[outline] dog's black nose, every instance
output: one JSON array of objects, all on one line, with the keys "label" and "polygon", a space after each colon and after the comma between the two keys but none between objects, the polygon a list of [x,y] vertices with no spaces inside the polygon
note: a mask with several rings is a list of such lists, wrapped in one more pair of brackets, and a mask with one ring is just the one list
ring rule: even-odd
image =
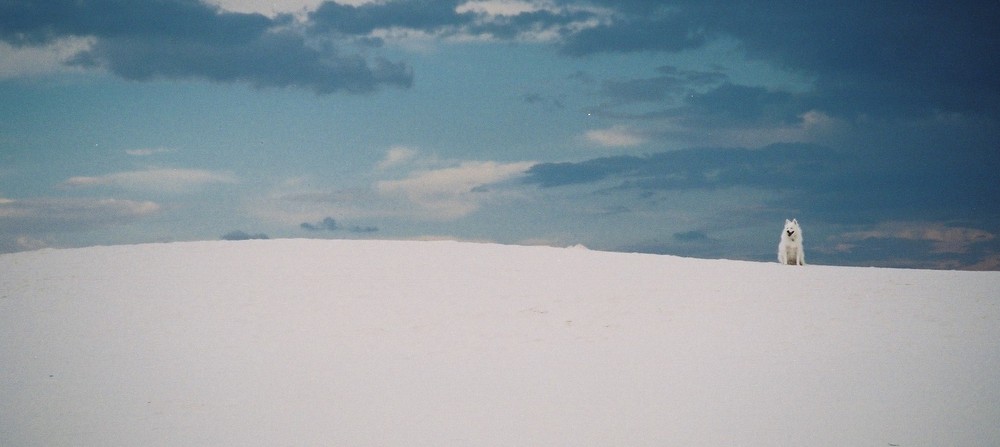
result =
[{"label": "dog's black nose", "polygon": [[789,235],[787,236],[790,236],[795,232],[790,230],[785,232]]}]

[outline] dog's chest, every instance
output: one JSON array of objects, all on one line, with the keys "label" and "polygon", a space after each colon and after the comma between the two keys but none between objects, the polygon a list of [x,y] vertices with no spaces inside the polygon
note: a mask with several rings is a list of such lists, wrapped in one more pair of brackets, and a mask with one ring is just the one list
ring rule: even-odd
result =
[{"label": "dog's chest", "polygon": [[797,241],[789,240],[784,240],[781,245],[784,252],[789,262],[793,262],[797,259],[798,249],[798,245]]}]

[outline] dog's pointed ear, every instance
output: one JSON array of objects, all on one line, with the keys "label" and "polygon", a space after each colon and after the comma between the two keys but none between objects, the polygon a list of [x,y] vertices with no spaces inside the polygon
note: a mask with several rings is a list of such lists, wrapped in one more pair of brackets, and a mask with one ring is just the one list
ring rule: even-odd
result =
[{"label": "dog's pointed ear", "polygon": [[789,220],[787,219],[786,218],[785,223],[788,224],[793,223]]},{"label": "dog's pointed ear", "polygon": [[798,224],[797,219],[793,219],[792,222],[792,223],[797,224]]}]

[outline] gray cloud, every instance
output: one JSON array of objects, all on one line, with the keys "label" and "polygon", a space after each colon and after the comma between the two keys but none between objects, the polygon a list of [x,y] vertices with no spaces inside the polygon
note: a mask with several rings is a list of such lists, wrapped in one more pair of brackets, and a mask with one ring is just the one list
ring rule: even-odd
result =
[{"label": "gray cloud", "polygon": [[199,78],[221,82],[245,82],[258,87],[297,87],[310,89],[321,95],[341,91],[360,93],[372,91],[382,85],[409,87],[412,82],[412,72],[407,66],[378,58],[369,61],[358,55],[339,55],[332,49],[321,51],[306,45],[302,37],[293,33],[283,32],[263,35],[256,39],[235,45],[206,44],[202,42],[175,41],[166,46],[160,39],[101,39],[92,48],[77,55],[69,63],[84,66],[100,66],[126,79],[145,80],[157,78]]},{"label": "gray cloud", "polygon": [[802,144],[776,144],[761,149],[717,148],[688,149],[641,156],[622,156],[598,158],[575,163],[542,163],[531,166],[524,181],[544,188],[564,186],[609,183],[618,189],[646,193],[674,190],[707,190],[735,187],[749,187],[779,193],[807,215],[835,223],[852,223],[915,219],[967,219],[983,223],[1000,218],[1000,205],[992,198],[1000,196],[1000,188],[994,176],[1000,166],[997,158],[971,159],[961,154],[923,154],[918,158],[906,155],[873,157],[857,152],[838,151],[826,147]]},{"label": "gray cloud", "polygon": [[661,74],[655,77],[619,80],[608,80],[603,82],[601,92],[606,101],[593,111],[604,117],[619,119],[670,119],[691,131],[716,129],[799,125],[803,115],[820,106],[812,95],[771,90],[757,86],[749,86],[732,83],[726,75],[716,72],[702,72],[681,70],[666,66],[658,69]]},{"label": "gray cloud", "polygon": [[222,12],[197,0],[180,0],[149,2],[114,0],[93,0],[84,2],[72,0],[58,0],[36,1],[23,1],[5,2],[0,7],[0,38],[14,44],[34,44],[47,43],[65,36],[90,36],[102,38],[144,37],[177,38],[203,42],[236,43],[251,40],[261,35],[273,24],[272,20],[258,14],[246,14]]},{"label": "gray cloud", "polygon": [[691,93],[694,88],[721,84],[729,78],[722,73],[684,70],[671,66],[661,66],[656,69],[658,75],[650,78],[617,80],[606,80],[602,86],[602,93],[617,103],[643,102],[666,103],[674,102],[685,95]]},{"label": "gray cloud", "polygon": [[707,92],[689,95],[685,100],[684,106],[675,111],[673,115],[684,117],[688,121],[697,122],[702,125],[709,124],[743,125],[766,124],[786,124],[798,122],[800,116],[811,108],[797,95],[779,91],[770,91],[762,87],[752,87],[725,83]]},{"label": "gray cloud", "polygon": [[996,26],[1000,17],[1000,4],[993,2],[853,2],[818,5],[802,3],[782,5],[762,2],[747,10],[745,15],[726,24],[725,30],[740,39],[752,56],[816,74],[818,87],[829,102],[872,111],[888,111],[894,114],[935,109],[963,112],[997,112],[1000,105],[1000,95],[993,86],[1000,84],[1000,60],[994,57],[1000,42],[1000,31]]},{"label": "gray cloud", "polygon": [[754,1],[688,1],[658,2],[605,0],[597,2],[616,12],[607,24],[568,35],[561,50],[574,56],[598,53],[647,51],[674,52],[701,47],[712,40],[724,37],[736,39],[751,58],[815,78],[815,98],[828,112],[851,116],[858,114],[902,115],[925,114],[940,111],[984,113],[996,116],[1000,108],[1000,59],[994,57],[1000,45],[1000,5],[994,2],[877,2],[852,1],[831,3]]},{"label": "gray cloud", "polygon": [[0,7],[0,40],[17,45],[40,45],[64,37],[94,37],[93,45],[69,60],[69,64],[90,67],[100,67],[127,79],[144,80],[159,78],[199,78],[220,82],[245,82],[258,87],[301,87],[323,94],[341,91],[360,93],[369,92],[383,86],[409,87],[414,76],[409,66],[379,58],[368,58],[359,54],[342,54],[334,45],[307,42],[305,36],[292,30],[290,17],[282,16],[272,19],[261,15],[224,12],[195,0],[140,2],[116,0],[100,0],[85,2],[58,0],[51,2],[9,2]]},{"label": "gray cloud", "polygon": [[326,217],[321,221],[317,223],[312,223],[304,222],[300,224],[300,228],[310,231],[336,231],[341,229],[340,225],[336,221],[336,220],[330,217]]},{"label": "gray cloud", "polygon": [[220,237],[223,240],[231,241],[254,240],[259,240],[270,239],[267,235],[262,233],[252,234],[246,232],[241,230],[234,230]]},{"label": "gray cloud", "polygon": [[377,227],[371,226],[359,226],[356,225],[348,227],[348,231],[355,233],[372,233],[380,231]]},{"label": "gray cloud", "polygon": [[733,186],[756,186],[812,184],[823,180],[817,174],[831,172],[841,155],[827,148],[801,144],[774,145],[762,150],[735,148],[700,148],[666,152],[643,156],[628,155],[598,158],[576,163],[544,163],[535,165],[529,169],[526,181],[547,187],[594,182],[610,178],[619,179],[623,187],[642,189],[674,189],[715,188]]},{"label": "gray cloud", "polygon": [[365,226],[353,225],[346,227],[341,226],[333,217],[327,217],[316,223],[304,222],[300,224],[300,228],[309,231],[329,231],[331,232],[345,230],[352,233],[373,233],[379,231],[378,227],[370,226]]}]

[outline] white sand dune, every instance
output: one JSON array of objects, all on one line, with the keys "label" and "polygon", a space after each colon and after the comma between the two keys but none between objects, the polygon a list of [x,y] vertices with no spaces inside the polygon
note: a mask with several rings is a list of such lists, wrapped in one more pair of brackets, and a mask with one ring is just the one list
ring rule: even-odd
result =
[{"label": "white sand dune", "polygon": [[274,240],[157,244],[0,254],[0,446],[643,446],[1000,446],[1000,273],[783,265],[566,249],[444,242]]}]

